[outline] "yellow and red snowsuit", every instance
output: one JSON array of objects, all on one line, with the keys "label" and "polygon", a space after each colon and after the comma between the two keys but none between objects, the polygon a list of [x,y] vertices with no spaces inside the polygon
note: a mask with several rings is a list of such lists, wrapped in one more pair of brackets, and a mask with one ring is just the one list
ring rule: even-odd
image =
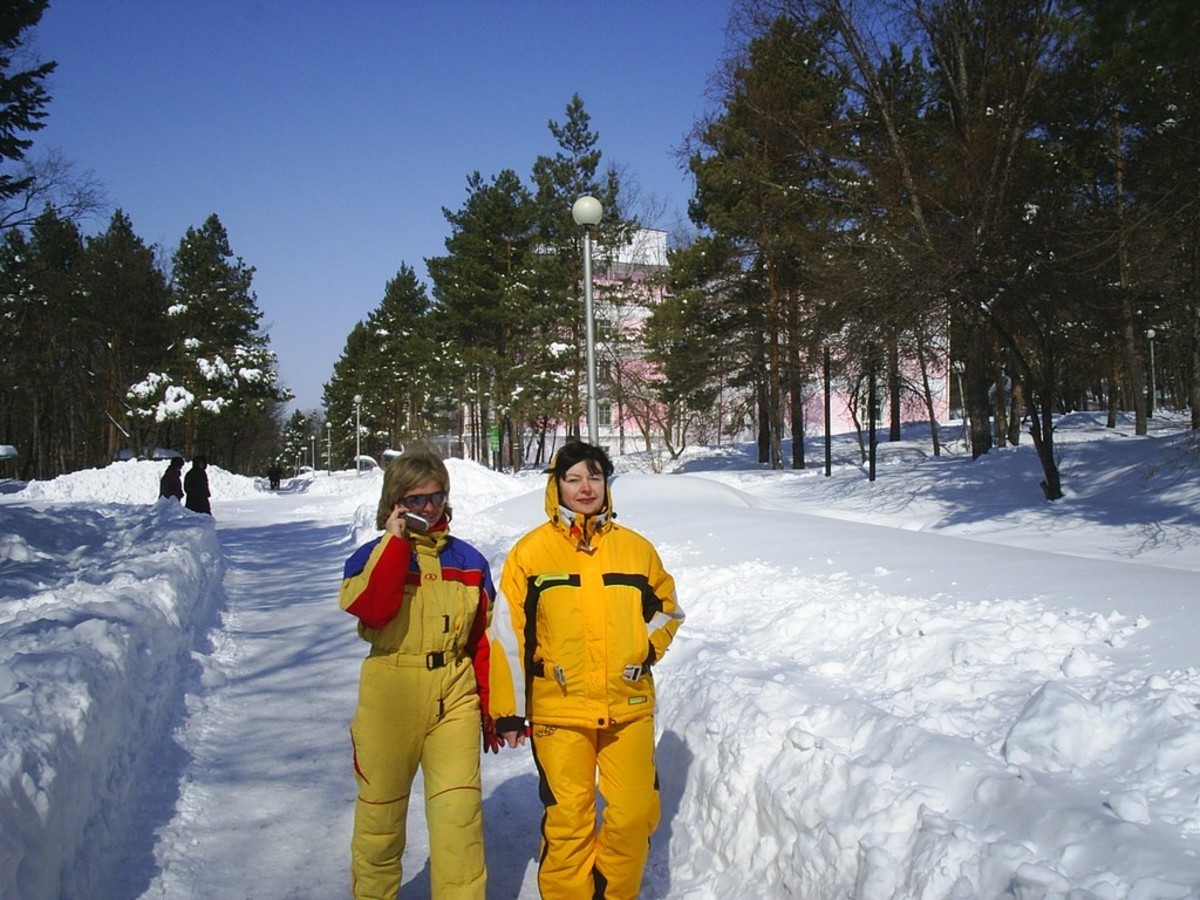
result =
[{"label": "yellow and red snowsuit", "polygon": [[482,723],[486,728],[495,716],[512,715],[514,708],[511,674],[501,648],[493,646],[488,632],[494,589],[487,561],[474,547],[449,535],[444,521],[428,534],[411,533],[404,539],[388,533],[362,546],[347,560],[339,599],[341,607],[359,618],[359,635],[372,645],[361,671],[358,706],[351,727],[358,795],[351,851],[354,898],[394,898],[400,887],[410,789],[419,765],[424,774],[425,812],[429,832],[432,897],[484,899],[486,876],[483,842],[480,767]]},{"label": "yellow and red snowsuit", "polygon": [[[549,520],[520,539],[506,558],[500,583],[516,636],[525,679],[526,703],[544,810],[538,883],[543,899],[636,898],[660,808],[654,756],[654,684],[649,665],[662,658],[684,616],[676,600],[674,583],[648,539],[613,522],[611,490],[603,513],[586,519],[560,507],[556,477],[549,475],[545,503]],[[596,770],[605,806],[599,831],[596,827]]]}]

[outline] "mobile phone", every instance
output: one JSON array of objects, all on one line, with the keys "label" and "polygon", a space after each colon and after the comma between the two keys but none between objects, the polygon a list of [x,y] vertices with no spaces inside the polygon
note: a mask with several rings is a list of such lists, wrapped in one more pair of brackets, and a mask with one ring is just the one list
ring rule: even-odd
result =
[{"label": "mobile phone", "polygon": [[429,529],[430,525],[429,520],[422,516],[411,512],[403,512],[402,517],[408,529],[420,533],[426,533]]}]

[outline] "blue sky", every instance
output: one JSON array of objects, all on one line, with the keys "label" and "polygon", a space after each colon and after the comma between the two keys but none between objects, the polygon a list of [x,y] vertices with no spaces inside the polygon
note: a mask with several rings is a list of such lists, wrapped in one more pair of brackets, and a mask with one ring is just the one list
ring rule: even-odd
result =
[{"label": "blue sky", "polygon": [[[57,61],[47,125],[36,137],[35,153],[53,147],[104,184],[111,208],[123,208],[144,240],[171,254],[186,231],[216,212],[228,231],[233,252],[256,269],[254,287],[283,379],[302,410],[320,407],[322,389],[353,325],[370,313],[403,263],[425,276],[424,259],[443,254],[448,227],[441,208],[458,209],[466,198],[466,176],[477,170],[487,178],[509,167],[527,180],[535,158],[558,150],[546,123],[563,120],[572,93],[581,94],[606,161],[622,168],[655,216],[647,224],[673,231],[683,221],[692,184],[673,153],[711,103],[707,88],[723,53],[731,0],[615,0],[540,2],[330,0],[53,0],[34,36],[39,56]],[[105,227],[110,211],[85,227],[90,234]]]}]

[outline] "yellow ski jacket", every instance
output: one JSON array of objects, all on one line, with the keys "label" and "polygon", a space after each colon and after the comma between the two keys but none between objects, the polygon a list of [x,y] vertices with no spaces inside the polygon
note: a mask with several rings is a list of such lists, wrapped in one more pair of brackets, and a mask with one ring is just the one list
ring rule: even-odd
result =
[{"label": "yellow ski jacket", "polygon": [[651,664],[661,659],[685,616],[676,599],[674,580],[665,570],[653,545],[643,536],[614,522],[611,489],[603,513],[586,519],[560,506],[555,475],[549,474],[544,503],[549,521],[526,534],[512,548],[502,568],[501,591],[506,598],[524,674],[526,716],[532,723],[603,727],[654,714],[655,695]]},{"label": "yellow ski jacket", "polygon": [[474,667],[482,715],[494,719],[513,717],[515,711],[512,676],[502,647],[493,640],[490,630],[494,589],[487,561],[475,547],[450,535],[442,524],[426,534],[413,533],[404,539],[385,533],[363,545],[346,561],[339,599],[340,607],[359,619],[359,636],[371,644],[370,656],[395,655],[412,658],[433,676],[437,670],[467,658]]}]

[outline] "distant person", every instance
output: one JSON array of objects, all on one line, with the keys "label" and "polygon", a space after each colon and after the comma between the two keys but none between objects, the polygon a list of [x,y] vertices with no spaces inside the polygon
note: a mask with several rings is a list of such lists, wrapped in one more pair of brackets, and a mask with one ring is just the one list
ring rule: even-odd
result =
[{"label": "distant person", "polygon": [[382,534],[358,548],[345,563],[339,605],[358,619],[358,635],[371,645],[361,668],[357,708],[350,727],[357,792],[351,851],[352,890],[354,898],[396,898],[401,884],[409,800],[418,768],[423,775],[432,898],[486,899],[486,872],[483,834],[480,749],[498,752],[501,745],[524,744],[524,720],[515,717],[516,701],[510,669],[501,646],[492,641],[490,630],[494,589],[487,558],[473,546],[450,534],[449,473],[443,461],[433,452],[417,450],[404,453],[387,467],[375,521]]},{"label": "distant person", "polygon": [[269,485],[271,490],[278,490],[281,482],[282,471],[277,462],[269,466],[268,473]]},{"label": "distant person", "polygon": [[206,473],[207,461],[205,455],[198,455],[193,458],[191,467],[184,477],[183,486],[186,495],[185,506],[190,510],[211,515],[210,492],[208,478]]},{"label": "distant person", "polygon": [[182,457],[176,457],[171,459],[166,470],[160,480],[160,497],[172,497],[181,502],[184,497],[184,492],[181,477],[184,461]]},{"label": "distant person", "polygon": [[[546,521],[519,539],[504,562],[501,583],[520,652],[542,806],[538,883],[542,898],[637,898],[652,836],[660,818],[660,801],[655,760],[655,681],[651,668],[661,660],[685,616],[676,599],[675,584],[651,542],[616,522],[609,482],[614,468],[603,448],[580,441],[567,442],[552,459],[545,491]],[[597,825],[597,789],[604,802]]]}]

